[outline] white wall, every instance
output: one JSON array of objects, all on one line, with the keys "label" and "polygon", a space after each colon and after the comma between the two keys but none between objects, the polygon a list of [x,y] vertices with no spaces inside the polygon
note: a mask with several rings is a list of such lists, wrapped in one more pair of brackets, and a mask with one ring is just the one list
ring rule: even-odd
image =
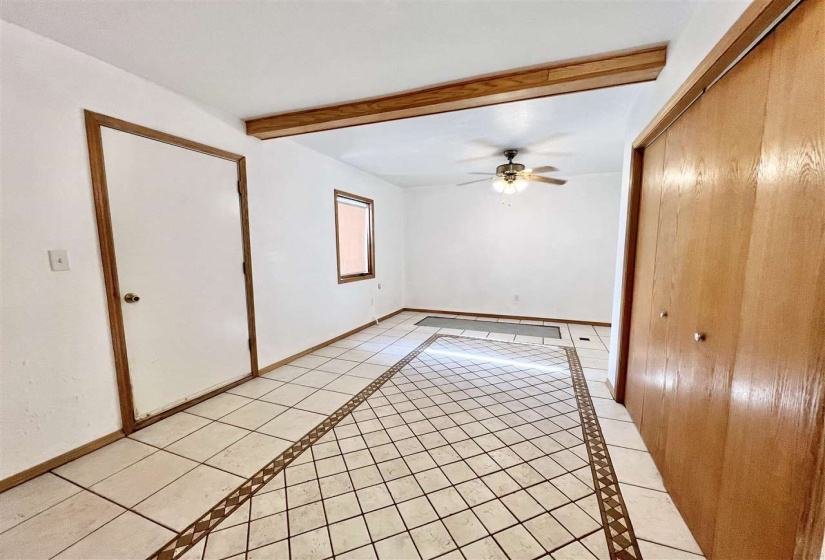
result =
[{"label": "white wall", "polygon": [[[260,363],[265,365],[367,322],[373,316],[368,304],[371,288],[381,281],[384,288],[376,303],[379,316],[401,307],[402,198],[398,188],[286,140],[265,144],[245,135],[242,122],[221,115],[175,93],[4,21],[0,26],[2,38],[2,346],[2,371],[0,375],[0,479],[119,429],[120,423],[115,377],[88,165],[83,109],[90,109],[247,156],[251,231]],[[340,286],[336,283],[332,204],[332,188],[351,189],[376,198],[378,279]],[[55,273],[48,270],[47,249],[68,249],[72,271]]]},{"label": "white wall", "polygon": [[[270,140],[262,143],[263,180],[255,190],[250,206],[251,221],[255,226],[252,248],[260,363],[262,367],[343,333],[402,307],[403,201],[401,188],[288,140]],[[338,284],[335,242],[333,192],[335,188],[374,199],[375,228],[376,279]],[[371,300],[375,298],[374,314]]]},{"label": "white wall", "polygon": [[[651,87],[639,97],[629,111],[627,137],[624,155],[618,242],[613,294],[612,325],[616,327],[620,323],[621,307],[621,297],[623,290],[622,271],[624,264],[624,248],[627,231],[627,206],[629,198],[630,161],[632,143],[690,74],[749,5],[750,1],[729,0],[724,2],[698,2],[694,4],[692,16],[677,40],[669,44],[667,64]],[[613,327],[610,348],[610,358],[608,377],[611,383],[615,384],[620,328]]]},{"label": "white wall", "polygon": [[462,187],[426,187],[405,189],[405,304],[409,307],[607,322],[611,313],[621,179],[618,173],[572,176],[567,185],[561,187],[532,184],[523,192],[504,198],[511,206],[502,205],[503,196],[484,185],[470,185]]}]

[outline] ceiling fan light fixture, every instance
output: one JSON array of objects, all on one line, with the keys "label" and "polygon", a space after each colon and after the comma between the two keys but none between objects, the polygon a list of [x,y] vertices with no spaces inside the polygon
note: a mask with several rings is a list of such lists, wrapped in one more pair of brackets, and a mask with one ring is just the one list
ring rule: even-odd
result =
[{"label": "ceiling fan light fixture", "polygon": [[497,179],[493,182],[493,187],[496,192],[501,193],[505,192],[506,186],[507,188],[507,183],[504,179],[501,178]]},{"label": "ceiling fan light fixture", "polygon": [[528,184],[528,181],[522,178],[519,178],[515,180],[513,184],[517,192],[521,192],[525,190]]}]

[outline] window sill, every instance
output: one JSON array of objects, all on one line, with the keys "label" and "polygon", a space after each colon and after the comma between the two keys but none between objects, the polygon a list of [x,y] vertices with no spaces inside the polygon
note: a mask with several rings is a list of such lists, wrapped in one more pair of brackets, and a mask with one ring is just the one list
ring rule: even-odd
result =
[{"label": "window sill", "polygon": [[340,284],[348,283],[363,280],[372,279],[376,278],[374,272],[369,274],[359,275],[355,276],[339,277],[337,282]]}]

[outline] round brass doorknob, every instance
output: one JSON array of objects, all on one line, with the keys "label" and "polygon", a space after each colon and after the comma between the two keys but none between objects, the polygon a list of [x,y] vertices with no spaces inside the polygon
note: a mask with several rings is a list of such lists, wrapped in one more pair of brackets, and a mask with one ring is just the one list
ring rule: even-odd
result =
[{"label": "round brass doorknob", "polygon": [[701,333],[697,332],[695,333],[694,334],[694,340],[697,342],[701,342],[705,340],[705,335]]},{"label": "round brass doorknob", "polygon": [[666,318],[668,315],[666,311],[663,311],[659,313],[660,318]]},{"label": "round brass doorknob", "polygon": [[140,301],[140,297],[137,295],[133,293],[128,293],[124,296],[124,300],[128,303],[136,303]]}]

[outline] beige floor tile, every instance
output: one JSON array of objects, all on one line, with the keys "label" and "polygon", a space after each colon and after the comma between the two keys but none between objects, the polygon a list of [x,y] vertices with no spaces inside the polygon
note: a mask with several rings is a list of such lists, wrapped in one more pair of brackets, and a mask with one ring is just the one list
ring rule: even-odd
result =
[{"label": "beige floor tile", "polygon": [[221,393],[186,410],[189,413],[215,420],[251,402],[251,399],[228,393]]},{"label": "beige floor tile", "polygon": [[586,548],[579,542],[573,542],[552,553],[552,558],[555,560],[596,560],[596,557]]},{"label": "beige floor tile", "polygon": [[252,379],[233,388],[228,391],[229,393],[244,397],[256,399],[281,386],[282,382],[277,381],[261,377]]},{"label": "beige floor tile", "polygon": [[15,487],[0,494],[0,534],[14,526],[19,524],[81,491],[81,488],[50,473],[46,473],[34,479]]},{"label": "beige floor tile", "polygon": [[456,545],[443,523],[440,521],[436,521],[427,525],[411,530],[410,533],[421,556],[425,560],[436,557],[456,548]]},{"label": "beige floor tile", "polygon": [[299,367],[292,365],[284,365],[262,375],[262,377],[268,379],[284,382],[289,382],[302,375],[308,372],[308,368]]},{"label": "beige floor tile", "polygon": [[536,540],[548,551],[554,550],[574,540],[573,535],[562,526],[557,520],[547,513],[543,514],[524,523],[524,525]]},{"label": "beige floor tile", "polygon": [[358,489],[356,491],[360,506],[365,513],[383,508],[393,503],[393,501],[388,489],[384,483],[374,485]]},{"label": "beige floor tile", "polygon": [[91,490],[129,509],[197,466],[197,462],[163,451],[159,451],[154,454],[94,485]]},{"label": "beige floor tile", "polygon": [[328,531],[326,526],[318,529],[290,538],[290,546],[292,554],[292,558],[307,560],[320,560],[332,556],[332,549]]},{"label": "beige floor tile", "polygon": [[350,519],[329,525],[329,536],[331,541],[333,552],[338,555],[363,546],[370,542],[370,538],[364,518],[361,515]]},{"label": "beige floor tile", "polygon": [[528,519],[532,518],[544,512],[544,508],[528,493],[524,489],[513,494],[506,496],[501,499],[505,505],[516,517],[519,521],[523,522]]},{"label": "beige floor tile", "polygon": [[295,384],[319,389],[319,388],[323,387],[338,378],[342,374],[331,373],[319,370],[313,370],[297,378],[290,383]]},{"label": "beige floor tile", "polygon": [[84,487],[88,487],[137,462],[151,454],[157,452],[156,448],[141,443],[128,438],[123,438],[87,455],[73,461],[54,470],[55,473]]},{"label": "beige floor tile", "polygon": [[335,374],[343,374],[347,372],[357,365],[357,363],[349,360],[341,359],[332,359],[327,362],[317,367],[316,370]]},{"label": "beige floor tile", "polygon": [[243,478],[204,465],[200,465],[136,506],[135,511],[166,526],[181,531],[232,491],[243,483]]},{"label": "beige floor tile", "polygon": [[423,496],[398,504],[397,506],[408,529],[412,529],[436,520],[438,516],[428,500],[425,496]]},{"label": "beige floor tile", "polygon": [[325,387],[326,390],[344,393],[350,395],[355,395],[365,388],[370,383],[369,379],[347,375],[342,375],[342,376],[333,381]]},{"label": "beige floor tile", "polygon": [[156,447],[163,448],[208,424],[210,420],[205,418],[184,412],[180,412],[156,423],[133,433],[128,437]]},{"label": "beige floor tile", "polygon": [[592,397],[597,398],[612,399],[612,395],[604,382],[598,382],[588,381],[587,383],[589,392]]},{"label": "beige floor tile", "polygon": [[387,371],[388,367],[381,365],[365,363],[361,363],[347,373],[348,375],[373,380],[379,377]]},{"label": "beige floor tile", "polygon": [[206,542],[206,539],[202,539],[197,543],[190,549],[183,554],[178,560],[202,560]]},{"label": "beige floor tile", "polygon": [[608,369],[608,358],[598,358],[590,356],[580,356],[580,364],[584,367],[599,369]]},{"label": "beige floor tile", "polygon": [[492,340],[504,342],[513,342],[515,338],[515,334],[498,333],[492,332],[487,336],[487,340]]},{"label": "beige floor tile", "polygon": [[485,537],[488,533],[481,521],[469,510],[466,510],[442,519],[457,546],[464,546],[474,541]]},{"label": "beige floor tile", "polygon": [[597,398],[593,398],[592,401],[594,409],[598,417],[629,422],[633,422],[626,408],[612,399]]},{"label": "beige floor tile", "polygon": [[207,464],[240,476],[249,477],[259,470],[266,464],[272,460],[292,444],[293,442],[253,432],[233,444],[208,460]]},{"label": "beige floor tile", "polygon": [[87,491],[83,491],[18,525],[0,535],[0,558],[33,560],[50,558],[70,546],[124,512],[124,509],[106,500]]},{"label": "beige floor tile", "polygon": [[331,346],[327,346],[312,352],[311,355],[324,357],[327,358],[335,358],[339,356],[348,350]]},{"label": "beige floor tile", "polygon": [[258,429],[259,432],[291,441],[296,441],[311,430],[326,418],[326,415],[300,410],[292,407]]},{"label": "beige floor tile", "polygon": [[287,513],[285,512],[273,515],[252,521],[249,525],[249,549],[261,547],[284,539],[288,536],[287,517]]},{"label": "beige floor tile", "polygon": [[375,552],[374,547],[370,544],[343,554],[336,556],[336,560],[378,560],[377,554]]},{"label": "beige floor tile", "polygon": [[676,548],[700,555],[702,552],[675,506],[670,496],[666,493],[624,484],[620,484],[621,491],[637,538]]},{"label": "beige floor tile", "polygon": [[704,556],[694,554],[640,539],[637,540],[644,560],[703,560]]},{"label": "beige floor tile", "polygon": [[421,558],[417,551],[410,534],[406,532],[375,543],[375,549],[380,560],[418,560]]},{"label": "beige floor tile", "polygon": [[168,447],[167,451],[180,455],[199,462],[205,461],[248,434],[250,431],[219,422],[212,423],[174,443]]},{"label": "beige floor tile", "polygon": [[624,447],[644,451],[648,451],[638,431],[633,423],[602,418],[598,420],[601,427],[605,442],[609,445]]},{"label": "beige floor tile", "polygon": [[464,547],[461,550],[465,557],[475,560],[509,560],[505,553],[501,549],[493,537],[488,537]]},{"label": "beige floor tile", "polygon": [[375,542],[376,541],[404,532],[406,529],[403,521],[396,507],[392,506],[386,508],[370,512],[365,515],[366,520],[370,534]]},{"label": "beige floor tile", "polygon": [[322,527],[326,524],[323,506],[322,502],[316,502],[311,504],[289,509],[288,513],[290,534],[295,535]]},{"label": "beige floor tile", "polygon": [[517,558],[527,560],[539,557],[545,553],[544,549],[522,525],[517,525],[493,535],[494,537],[503,550],[512,558]]},{"label": "beige floor tile", "polygon": [[395,364],[400,360],[399,356],[391,353],[380,352],[374,355],[364,362],[370,364],[380,365],[389,367]]},{"label": "beige floor tile", "polygon": [[368,359],[378,352],[374,351],[361,350],[356,347],[338,357],[340,360],[346,360],[359,363],[364,361]]},{"label": "beige floor tile", "polygon": [[307,355],[292,361],[287,365],[297,366],[311,369],[316,368],[321,365],[329,361],[329,358],[318,356]]},{"label": "beige floor tile", "polygon": [[244,525],[239,525],[234,527],[214,531],[208,535],[203,560],[219,560],[233,556],[246,551],[248,526]]},{"label": "beige floor tile", "polygon": [[292,383],[288,383],[263,396],[260,400],[289,407],[293,406],[316,391],[315,388],[298,385]]},{"label": "beige floor tile", "polygon": [[340,495],[324,500],[323,503],[328,523],[334,523],[362,514],[355,491],[344,494]]},{"label": "beige floor tile", "polygon": [[285,539],[279,542],[259,548],[254,550],[250,550],[247,555],[247,560],[285,560],[289,558],[289,549],[288,540]]},{"label": "beige floor tile", "polygon": [[94,558],[104,558],[108,560],[130,560],[136,558],[146,558],[176,535],[173,532],[134,513],[127,511],[70,547],[55,558],[62,560],[86,560]]},{"label": "beige floor tile", "polygon": [[599,560],[610,560],[610,555],[604,531],[603,530],[599,530],[585,537],[580,541],[587,549],[592,554]]},{"label": "beige floor tile", "polygon": [[578,538],[599,528],[599,524],[594,521],[587,513],[575,504],[571,503],[551,511],[551,515],[560,523],[565,527],[565,529]]},{"label": "beige floor tile", "polygon": [[250,518],[251,500],[249,500],[241,505],[220,524],[221,527],[226,528],[243,523],[247,523]]},{"label": "beige floor tile", "polygon": [[288,407],[268,402],[258,400],[252,402],[221,418],[221,422],[250,430],[254,430],[271,420],[288,409]]},{"label": "beige floor tile", "polygon": [[608,445],[608,449],[618,481],[665,492],[666,490],[658,470],[649,453],[645,451],[641,451]]},{"label": "beige floor tile", "polygon": [[296,408],[326,415],[330,415],[351,399],[350,395],[335,392],[323,389],[321,389],[295,405]]},{"label": "beige floor tile", "polygon": [[495,533],[517,522],[516,518],[511,514],[500,500],[492,500],[483,504],[474,507],[472,510],[481,521],[490,533]]},{"label": "beige floor tile", "polygon": [[252,499],[250,519],[254,520],[263,517],[286,511],[287,507],[286,494],[286,489],[282,489],[260,494],[256,494]]},{"label": "beige floor tile", "polygon": [[349,350],[357,346],[362,342],[355,340],[347,340],[345,339],[331,343],[330,343],[329,347],[339,348]]}]

